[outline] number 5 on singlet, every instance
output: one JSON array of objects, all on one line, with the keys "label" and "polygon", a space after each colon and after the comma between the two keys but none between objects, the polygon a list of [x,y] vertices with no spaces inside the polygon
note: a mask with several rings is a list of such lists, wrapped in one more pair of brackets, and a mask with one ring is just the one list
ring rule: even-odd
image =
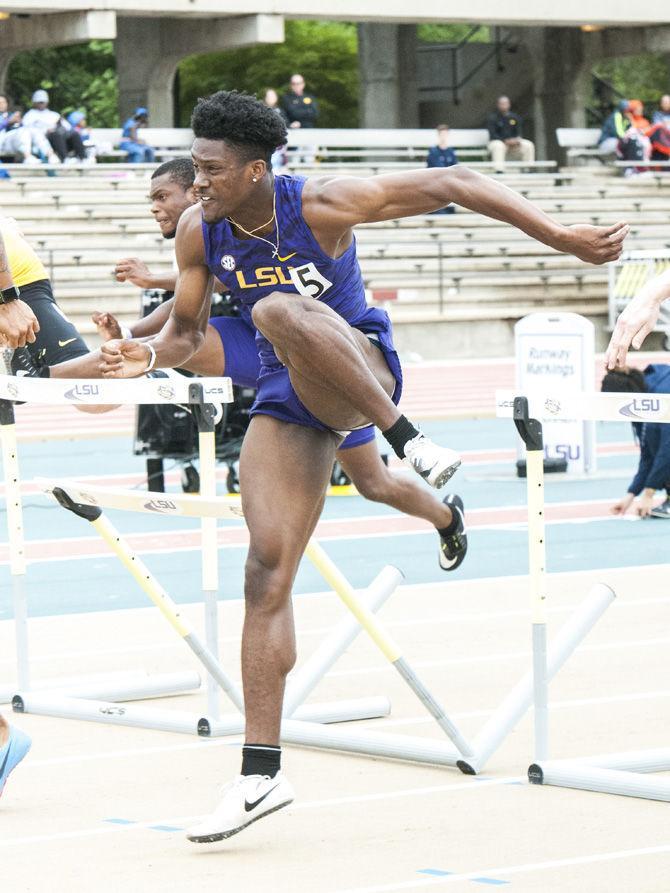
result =
[{"label": "number 5 on singlet", "polygon": [[332,287],[332,283],[319,272],[313,262],[309,262],[298,267],[291,268],[290,273],[291,279],[297,290],[301,295],[319,300],[327,290]]}]

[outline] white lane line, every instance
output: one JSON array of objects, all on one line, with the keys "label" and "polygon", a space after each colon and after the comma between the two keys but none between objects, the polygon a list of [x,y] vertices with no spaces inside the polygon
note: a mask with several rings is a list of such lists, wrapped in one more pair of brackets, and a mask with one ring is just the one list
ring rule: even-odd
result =
[{"label": "white lane line", "polygon": [[33,769],[98,761],[99,760],[122,759],[133,757],[192,750],[227,746],[236,741],[241,736],[231,736],[217,739],[198,738],[194,741],[178,744],[124,749],[41,759],[30,759],[30,768]]},{"label": "white lane line", "polygon": [[449,884],[481,878],[498,878],[568,867],[628,859],[670,852],[670,843],[656,846],[607,852],[517,865],[488,867],[473,871],[441,877],[417,878],[409,881],[340,890],[339,893],[387,893],[400,890],[414,890],[421,887]]},{"label": "white lane line", "polygon": [[[473,778],[467,781],[451,784],[402,789],[392,791],[300,802],[291,805],[290,810],[314,809],[337,806],[347,806],[385,800],[465,791],[470,792],[486,788],[512,784],[525,781],[525,776],[507,776],[500,778]],[[201,819],[203,815],[191,815],[156,819],[149,821],[141,821],[128,825],[105,824],[101,822],[101,826],[76,830],[0,839],[0,848],[28,844],[81,838],[116,833],[150,829],[153,825],[185,826]]]},{"label": "white lane line", "polygon": [[[533,653],[529,650],[512,652],[492,653],[475,657],[469,656],[436,660],[412,661],[412,667],[417,668],[427,669],[442,667],[505,662],[512,660],[529,659]],[[584,645],[579,646],[579,653],[608,651],[629,648],[637,648],[666,645],[670,644],[670,637],[657,637],[655,638],[630,640]],[[330,678],[387,673],[396,670],[389,662],[379,665],[331,671],[323,678]]]},{"label": "white lane line", "polygon": [[[571,709],[596,705],[625,703],[629,702],[654,700],[670,698],[670,690],[657,690],[659,691],[636,692],[619,695],[551,701],[549,705],[549,711]],[[394,719],[380,719],[375,721],[374,729],[382,727],[387,728],[431,724],[435,721],[432,717],[422,714],[414,717],[406,717]],[[460,721],[464,719],[477,718],[487,718],[493,713],[493,709],[482,709],[450,714],[454,720]]]}]

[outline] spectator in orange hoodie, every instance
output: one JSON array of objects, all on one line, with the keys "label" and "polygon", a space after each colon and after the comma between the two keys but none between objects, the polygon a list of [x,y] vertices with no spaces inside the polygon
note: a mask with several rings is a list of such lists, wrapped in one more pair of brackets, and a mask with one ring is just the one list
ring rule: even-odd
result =
[{"label": "spectator in orange hoodie", "polygon": [[626,114],[631,122],[632,126],[642,132],[646,131],[650,126],[650,122],[644,115],[644,104],[639,100],[635,99],[631,99],[628,104],[628,108]]}]

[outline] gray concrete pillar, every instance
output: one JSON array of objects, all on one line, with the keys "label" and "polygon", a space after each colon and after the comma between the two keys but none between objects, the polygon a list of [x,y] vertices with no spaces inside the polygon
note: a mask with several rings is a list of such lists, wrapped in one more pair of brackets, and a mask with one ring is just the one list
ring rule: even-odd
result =
[{"label": "gray concrete pillar", "polygon": [[533,117],[535,125],[536,154],[539,159],[550,159],[561,160],[555,132],[558,127],[586,127],[585,108],[590,97],[590,71],[598,56],[588,44],[589,35],[576,28],[531,28],[526,35],[526,43],[530,50],[534,72],[533,85]]},{"label": "gray concrete pillar", "polygon": [[120,121],[125,121],[138,106],[148,107],[152,126],[173,126],[172,97],[174,70],[166,72],[162,82],[155,82],[154,71],[162,65],[161,40],[161,28],[158,19],[132,18],[118,18],[115,49],[119,94],[119,105]]},{"label": "gray concrete pillar", "polygon": [[180,19],[130,17],[117,19],[116,57],[119,86],[119,111],[123,122],[137,106],[148,107],[152,126],[173,127],[173,95],[174,75],[180,61],[187,56],[227,49],[265,43],[279,43],[284,41],[283,17],[275,15],[250,15],[209,20],[203,19],[192,20]]},{"label": "gray concrete pillar", "polygon": [[416,26],[374,23],[359,23],[358,28],[358,44],[360,83],[360,104],[359,123],[362,128],[380,128],[417,127],[419,118],[416,70]]}]

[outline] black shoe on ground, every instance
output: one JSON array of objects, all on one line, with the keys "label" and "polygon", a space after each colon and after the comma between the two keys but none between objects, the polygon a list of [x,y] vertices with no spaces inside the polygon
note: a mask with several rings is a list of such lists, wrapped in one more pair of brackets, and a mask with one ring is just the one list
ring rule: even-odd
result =
[{"label": "black shoe on ground", "polygon": [[663,519],[670,519],[670,496],[662,503],[651,510],[650,515],[651,517]]}]

